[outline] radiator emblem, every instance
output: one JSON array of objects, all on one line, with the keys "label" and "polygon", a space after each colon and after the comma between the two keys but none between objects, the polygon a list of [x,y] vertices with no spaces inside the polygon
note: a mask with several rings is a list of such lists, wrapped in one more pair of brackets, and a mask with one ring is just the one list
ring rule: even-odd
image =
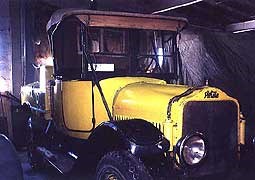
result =
[{"label": "radiator emblem", "polygon": [[209,91],[206,91],[205,94],[204,98],[218,98],[219,97],[219,93],[216,91],[211,91],[213,90]]}]

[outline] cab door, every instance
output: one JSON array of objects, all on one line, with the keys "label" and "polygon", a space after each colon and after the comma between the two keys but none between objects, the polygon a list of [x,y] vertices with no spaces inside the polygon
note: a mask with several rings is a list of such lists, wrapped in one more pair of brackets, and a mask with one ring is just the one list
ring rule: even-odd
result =
[{"label": "cab door", "polygon": [[92,81],[86,80],[86,76],[87,68],[83,67],[84,62],[84,56],[82,52],[83,42],[86,42],[85,31],[84,26],[80,20],[74,16],[70,16],[62,21],[54,32],[51,37],[51,43],[53,52],[54,62],[54,71],[55,77],[58,81],[55,94],[56,108],[56,118],[61,127],[64,128],[65,131],[75,133],[88,133],[93,129],[94,125],[92,122],[92,106],[93,108],[92,99]]},{"label": "cab door", "polygon": [[92,101],[92,82],[90,81],[63,81],[62,84],[62,100],[63,116],[63,120],[66,128],[71,131],[91,131],[93,127],[92,120],[92,110],[93,106]]}]

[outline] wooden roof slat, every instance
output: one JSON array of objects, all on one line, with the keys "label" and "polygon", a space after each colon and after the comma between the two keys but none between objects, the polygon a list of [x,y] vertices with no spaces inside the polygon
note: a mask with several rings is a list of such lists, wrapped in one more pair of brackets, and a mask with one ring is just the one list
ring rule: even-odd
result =
[{"label": "wooden roof slat", "polygon": [[83,22],[89,26],[98,27],[111,27],[126,28],[143,29],[160,30],[164,30],[177,31],[178,29],[182,29],[186,24],[185,22],[181,21],[176,21],[165,19],[148,18],[138,17],[133,17],[117,16],[103,15],[105,16],[99,15],[78,15],[77,17]]},{"label": "wooden roof slat", "polygon": [[176,31],[177,29],[181,29],[188,23],[187,19],[183,18],[166,16],[158,15],[145,14],[131,13],[118,12],[96,11],[76,9],[67,9],[65,10],[60,10],[54,13],[51,18],[47,25],[47,31],[53,26],[61,22],[65,18],[69,16],[75,16],[79,18],[83,22],[90,26],[107,27],[132,28],[150,29],[167,30]]}]

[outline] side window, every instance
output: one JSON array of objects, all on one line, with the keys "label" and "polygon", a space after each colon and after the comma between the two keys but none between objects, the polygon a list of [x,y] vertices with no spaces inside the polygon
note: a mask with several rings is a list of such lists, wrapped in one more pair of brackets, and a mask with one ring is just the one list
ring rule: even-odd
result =
[{"label": "side window", "polygon": [[93,54],[92,57],[95,57],[95,70],[97,71],[104,72],[108,72],[123,73],[127,71],[128,71],[129,64],[127,52],[128,52],[128,32],[126,29],[112,28],[107,28],[89,27],[88,32],[88,49],[91,54]]},{"label": "side window", "polygon": [[80,52],[79,41],[80,24],[78,20],[74,18],[70,18],[62,22],[59,26],[57,30],[54,34],[54,42],[53,46],[54,50],[54,54],[53,54],[56,65],[55,72],[57,76],[61,76],[65,79],[76,79],[80,78],[81,72],[81,68],[82,56]]},{"label": "side window", "polygon": [[125,31],[121,30],[106,29],[104,32],[104,52],[106,52],[114,54],[124,54],[126,53],[125,42]]},{"label": "side window", "polygon": [[172,46],[172,42],[173,36],[171,33],[164,31],[149,31],[141,30],[139,33],[139,41],[138,39],[139,45],[139,52],[138,57],[139,59],[138,70],[145,73],[168,73],[168,72],[172,73],[174,70]]},{"label": "side window", "polygon": [[122,55],[127,53],[127,37],[126,39],[127,34],[126,30],[122,29],[104,28],[89,28],[89,48],[90,52],[94,53],[109,54],[114,55],[118,55],[118,54]]},{"label": "side window", "polygon": [[102,51],[101,49],[103,48],[100,46],[101,40],[100,29],[93,29],[89,31],[89,51],[93,53],[98,53]]},{"label": "side window", "polygon": [[[54,38],[53,42],[55,66],[55,74],[58,76],[62,76],[62,78],[68,80],[77,79],[81,79],[82,69],[82,38],[86,43],[86,47],[92,58],[94,62],[94,70],[101,72],[107,72],[124,73],[128,71],[129,64],[128,57],[128,35],[127,37],[128,31],[125,29],[103,28],[92,27],[88,27],[85,31],[81,32],[81,25],[78,19],[73,18],[65,19],[59,26],[53,37]],[[91,71],[90,65],[88,63],[88,71]]]}]

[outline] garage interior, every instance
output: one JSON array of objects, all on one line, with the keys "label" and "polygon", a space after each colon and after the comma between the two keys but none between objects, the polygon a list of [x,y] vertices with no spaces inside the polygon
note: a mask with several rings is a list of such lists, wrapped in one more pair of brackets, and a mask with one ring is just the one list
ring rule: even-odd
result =
[{"label": "garage interior", "polygon": [[[70,1],[66,0],[2,0],[0,3],[0,23],[0,90],[1,94],[0,99],[0,131],[4,134],[12,141],[16,148],[22,165],[24,178],[25,180],[62,179],[94,179],[94,170],[88,170],[81,172],[75,171],[67,175],[64,175],[58,172],[53,168],[48,167],[41,170],[33,170],[27,161],[26,152],[26,139],[24,138],[27,125],[28,116],[21,107],[21,87],[25,85],[40,81],[40,66],[44,65],[50,62],[51,54],[51,49],[46,31],[46,25],[54,11],[61,9],[70,8],[105,11],[124,12],[160,15],[176,17],[182,17],[188,19],[188,24],[186,28],[180,32],[177,40],[180,62],[177,75],[174,83],[181,85],[187,85],[191,87],[199,87],[207,85],[221,89],[228,95],[237,99],[240,105],[241,118],[245,120],[245,141],[249,147],[249,151],[253,151],[255,132],[255,53],[254,49],[255,45],[255,2],[251,0],[138,0],[74,0]],[[250,155],[244,158],[246,163],[239,165],[244,167],[234,175],[226,174],[221,177],[225,179],[253,179],[255,175],[252,165],[248,164],[253,162],[255,157]]]}]

